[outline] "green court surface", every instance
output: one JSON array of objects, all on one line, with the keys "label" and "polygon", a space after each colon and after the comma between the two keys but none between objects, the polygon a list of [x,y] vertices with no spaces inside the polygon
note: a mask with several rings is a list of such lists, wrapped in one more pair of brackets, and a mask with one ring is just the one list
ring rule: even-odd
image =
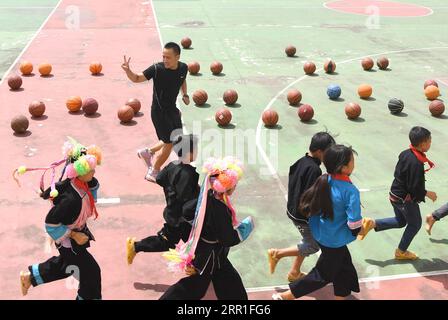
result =
[{"label": "green court surface", "polygon": [[[448,200],[448,164],[446,160],[448,119],[430,117],[427,101],[423,93],[423,84],[426,79],[438,79],[442,95],[447,95],[448,68],[445,62],[448,51],[448,30],[446,22],[448,10],[443,1],[426,1],[420,4],[433,8],[434,14],[423,17],[380,17],[378,29],[366,28],[367,16],[330,11],[319,1],[285,1],[279,2],[253,1],[155,1],[154,5],[163,42],[178,41],[188,35],[193,41],[192,49],[183,51],[181,60],[187,62],[196,60],[201,64],[201,76],[188,76],[189,93],[200,88],[208,92],[208,103],[205,107],[181,106],[186,129],[194,132],[200,125],[203,135],[202,150],[216,148],[225,155],[224,146],[233,131],[239,139],[246,130],[246,172],[234,198],[240,218],[250,214],[255,217],[256,231],[246,243],[231,249],[231,259],[240,272],[247,287],[271,286],[285,283],[291,260],[284,259],[280,262],[274,275],[269,275],[266,254],[267,248],[293,246],[300,237],[285,213],[285,196],[281,188],[286,188],[289,166],[306,152],[311,136],[318,131],[327,129],[337,136],[337,142],[352,145],[358,153],[353,181],[362,190],[363,215],[378,218],[394,215],[388,199],[388,193],[398,155],[409,144],[407,134],[412,126],[421,125],[431,130],[433,135],[433,145],[428,155],[438,166],[427,174],[427,189],[437,191],[439,199],[435,204],[427,202],[421,205],[422,216],[427,214]],[[448,270],[446,220],[437,224],[431,238],[422,229],[410,247],[422,258],[415,263],[401,263],[393,260],[393,254],[404,229],[369,234],[368,239],[350,245],[354,261],[361,278],[443,270]],[[238,106],[232,108],[234,128],[226,130],[216,127],[214,113],[223,106],[222,93],[229,88],[237,90],[239,95]],[[316,120],[306,125],[298,120],[296,108],[288,105],[286,98],[287,88],[298,88],[303,94],[302,103],[312,104]],[[257,133],[260,142],[270,137],[273,145],[261,146],[278,175],[260,175],[260,169],[268,167],[264,158],[258,154],[256,162],[248,163],[249,154],[255,147]],[[374,60],[383,54],[390,59],[390,71],[364,72],[359,63],[362,57],[371,56]],[[279,127],[270,130],[261,125],[257,131],[261,113],[268,106],[280,113]],[[363,109],[360,121],[347,121],[343,107],[349,102],[358,102]],[[401,98],[406,105],[402,116],[392,116],[387,109],[387,101],[393,97]],[[365,82],[373,86],[373,99],[366,101],[357,97],[357,86]],[[332,101],[327,98],[326,89],[332,82],[342,87],[341,101]],[[304,76],[302,65],[307,60],[316,62],[318,76]],[[332,58],[337,64],[336,74],[327,75],[321,70],[326,58]],[[212,75],[208,67],[213,60],[220,60],[224,66],[223,75],[218,77]],[[297,47],[296,58],[287,58],[283,50],[289,43]],[[318,257],[314,256],[305,261],[303,271],[309,271]],[[217,130],[220,136],[213,135],[214,131],[204,134],[209,129]],[[278,143],[278,161],[275,161],[276,149]],[[418,5],[420,1],[407,1]]]}]

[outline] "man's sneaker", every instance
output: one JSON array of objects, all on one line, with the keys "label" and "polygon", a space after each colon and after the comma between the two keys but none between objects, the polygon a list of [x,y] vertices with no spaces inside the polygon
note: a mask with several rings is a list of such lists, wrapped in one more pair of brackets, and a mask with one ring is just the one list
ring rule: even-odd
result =
[{"label": "man's sneaker", "polygon": [[406,251],[404,252],[399,249],[396,249],[395,254],[395,259],[400,260],[414,260],[418,259],[418,256],[414,253],[410,251]]},{"label": "man's sneaker", "polygon": [[147,148],[142,148],[144,149],[139,149],[137,152],[138,157],[143,160],[144,163],[149,169],[152,165],[152,158],[154,154]]},{"label": "man's sneaker", "polygon": [[156,179],[158,174],[160,171],[161,170],[156,170],[151,167],[150,167],[145,177],[146,180],[151,182],[156,183]]}]

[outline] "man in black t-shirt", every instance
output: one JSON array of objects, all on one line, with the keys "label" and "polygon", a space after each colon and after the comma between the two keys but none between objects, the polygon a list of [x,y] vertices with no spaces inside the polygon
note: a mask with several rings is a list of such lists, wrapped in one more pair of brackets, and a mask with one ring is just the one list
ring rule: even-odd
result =
[{"label": "man in black t-shirt", "polygon": [[[148,168],[147,173],[145,177],[148,181],[155,182],[161,167],[169,157],[172,149],[172,137],[182,134],[182,125],[180,112],[176,105],[176,100],[180,89],[183,95],[182,100],[187,106],[190,102],[187,92],[187,86],[186,79],[188,68],[186,64],[179,61],[181,49],[175,42],[169,42],[164,46],[163,53],[163,62],[155,63],[139,74],[132,72],[129,66],[130,58],[127,60],[125,55],[122,67],[129,79],[133,82],[137,83],[147,81],[153,79],[153,96],[151,108],[151,116],[159,141],[153,146],[149,148],[144,148],[137,151],[138,157],[142,159]],[[153,165],[151,160],[159,149],[161,151]]]}]

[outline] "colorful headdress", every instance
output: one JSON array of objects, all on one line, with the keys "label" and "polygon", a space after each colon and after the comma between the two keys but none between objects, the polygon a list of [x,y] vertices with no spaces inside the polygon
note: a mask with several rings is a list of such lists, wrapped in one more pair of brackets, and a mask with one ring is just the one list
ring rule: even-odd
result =
[{"label": "colorful headdress", "polygon": [[41,177],[40,186],[41,191],[44,192],[44,177],[47,171],[51,169],[52,175],[50,189],[51,187],[50,197],[53,198],[57,197],[58,193],[55,186],[55,182],[56,168],[62,164],[65,164],[60,181],[65,173],[68,179],[72,179],[78,176],[84,175],[95,169],[96,165],[100,165],[102,158],[101,150],[97,146],[93,145],[88,147],[85,147],[72,138],[67,136],[68,140],[64,144],[62,148],[63,159],[52,163],[47,167],[28,168],[22,165],[13,172],[13,177],[20,187],[19,179],[17,179],[16,174],[21,175],[28,171],[45,170]]}]

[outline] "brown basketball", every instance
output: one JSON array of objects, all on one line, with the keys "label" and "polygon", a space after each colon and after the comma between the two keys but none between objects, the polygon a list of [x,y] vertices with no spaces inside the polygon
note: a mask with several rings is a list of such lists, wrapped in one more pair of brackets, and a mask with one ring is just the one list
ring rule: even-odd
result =
[{"label": "brown basketball", "polygon": [[429,85],[431,86],[427,86],[425,90],[425,94],[428,100],[433,100],[437,99],[440,95],[440,91],[439,88],[433,85]]},{"label": "brown basketball", "polygon": [[195,75],[199,73],[200,69],[200,64],[198,62],[194,61],[188,64],[188,68],[189,72],[191,75]]},{"label": "brown basketball", "polygon": [[50,75],[52,70],[52,66],[48,63],[41,63],[38,68],[39,72],[42,76],[46,76]]},{"label": "brown basketball", "polygon": [[374,61],[373,59],[368,57],[369,58],[364,58],[361,63],[362,66],[365,71],[368,71],[372,69],[374,65]]},{"label": "brown basketball", "polygon": [[188,49],[190,48],[192,44],[192,40],[190,38],[186,37],[185,37],[181,40],[181,44],[184,49]]},{"label": "brown basketball", "polygon": [[293,89],[289,91],[287,95],[287,99],[290,105],[295,105],[299,104],[302,98],[302,95],[300,91],[296,89]]},{"label": "brown basketball", "polygon": [[101,73],[102,69],[102,64],[99,62],[92,62],[89,67],[89,69],[92,75],[97,75]]},{"label": "brown basketball", "polygon": [[445,109],[444,103],[440,100],[433,100],[429,105],[429,110],[432,115],[433,116],[437,117],[442,115],[444,113]]},{"label": "brown basketball", "polygon": [[262,115],[262,120],[266,127],[274,127],[278,122],[279,118],[278,114],[275,110],[269,109],[265,111],[264,111]]},{"label": "brown basketball", "polygon": [[359,117],[361,113],[361,108],[359,104],[355,103],[350,103],[345,106],[345,113],[349,120],[350,119],[355,119]]},{"label": "brown basketball", "polygon": [[33,70],[33,66],[31,62],[25,61],[23,61],[20,65],[20,70],[23,76],[24,75],[29,75],[31,74]]},{"label": "brown basketball", "polygon": [[211,72],[215,75],[217,75],[221,73],[223,69],[223,67],[222,63],[218,62],[219,61],[214,61],[210,66],[210,68]]},{"label": "brown basketball", "polygon": [[98,103],[95,99],[91,98],[88,98],[84,100],[82,104],[82,108],[86,115],[92,115],[96,113],[98,109]]},{"label": "brown basketball", "polygon": [[438,87],[438,83],[434,80],[430,79],[431,80],[426,80],[424,84],[424,89],[428,88],[426,87],[433,85],[431,86],[435,86]]},{"label": "brown basketball", "polygon": [[312,62],[306,62],[303,67],[303,69],[305,73],[305,74],[309,75],[313,74],[316,70],[316,65]]},{"label": "brown basketball", "polygon": [[138,99],[134,98],[130,98],[126,103],[126,105],[131,106],[134,112],[134,115],[138,113],[140,111],[141,107],[141,103]]},{"label": "brown basketball", "polygon": [[208,96],[205,90],[199,89],[194,92],[192,98],[195,104],[199,106],[200,106],[204,105],[207,101],[208,100]]},{"label": "brown basketball", "polygon": [[80,110],[82,106],[82,101],[81,97],[77,96],[71,96],[68,100],[67,98],[66,105],[67,109],[71,112],[76,112]]},{"label": "brown basketball", "polygon": [[385,57],[380,57],[377,61],[377,65],[379,69],[384,70],[386,70],[388,68],[389,64],[389,60]]},{"label": "brown basketball", "polygon": [[369,98],[372,94],[373,90],[371,86],[367,84],[361,84],[358,88],[358,93],[359,97],[365,99]]},{"label": "brown basketball", "polygon": [[11,121],[11,127],[14,132],[18,134],[21,134],[26,132],[29,126],[29,121],[26,116],[22,115],[17,115],[19,116],[15,116]]},{"label": "brown basketball", "polygon": [[305,122],[309,121],[313,118],[314,114],[314,111],[311,105],[305,104],[301,105],[298,110],[298,115],[301,120],[301,121]]},{"label": "brown basketball", "polygon": [[288,57],[292,57],[294,56],[296,52],[296,48],[294,46],[290,45],[289,45],[285,48],[285,52]]},{"label": "brown basketball", "polygon": [[222,126],[226,126],[230,123],[232,118],[232,114],[228,108],[222,108],[218,110],[215,115],[215,119],[218,124]]},{"label": "brown basketball", "polygon": [[29,105],[29,110],[30,114],[34,117],[41,117],[44,113],[46,108],[44,103],[41,101],[36,101],[38,100],[34,101]]},{"label": "brown basketball", "polygon": [[126,105],[119,108],[117,113],[119,120],[125,123],[131,121],[134,116],[134,110],[131,106],[127,105]]},{"label": "brown basketball", "polygon": [[238,94],[235,90],[231,89],[230,89],[226,91],[225,91],[223,95],[223,99],[226,105],[232,105],[236,103],[238,99]]},{"label": "brown basketball", "polygon": [[8,78],[8,84],[12,91],[13,90],[17,90],[21,88],[23,81],[22,83],[22,78],[18,75],[13,75]]},{"label": "brown basketball", "polygon": [[336,68],[336,64],[333,60],[329,59],[324,64],[324,68],[325,72],[330,74],[331,73],[335,72]]}]

